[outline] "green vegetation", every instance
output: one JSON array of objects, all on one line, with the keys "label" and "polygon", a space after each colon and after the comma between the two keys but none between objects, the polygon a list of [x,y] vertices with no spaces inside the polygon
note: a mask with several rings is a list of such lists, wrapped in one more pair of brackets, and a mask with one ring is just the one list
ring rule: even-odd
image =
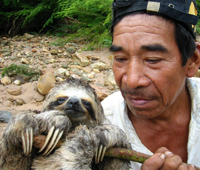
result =
[{"label": "green vegetation", "polygon": [[[22,0],[0,0],[0,34],[6,34],[11,35],[22,34],[25,32],[39,33],[43,33],[52,34],[63,38],[58,44],[64,44],[69,41],[71,42],[88,43],[88,47],[92,49],[100,47],[109,46],[111,42],[111,37],[109,33],[109,28],[110,30],[112,12],[111,9],[112,0],[36,0],[32,1]],[[200,33],[200,20],[197,27],[197,32]],[[198,9],[200,9],[200,0],[197,0]],[[197,14],[200,16],[200,13]]]},{"label": "green vegetation", "polygon": [[22,74],[31,78],[35,77],[37,78],[41,75],[40,71],[37,71],[33,69],[31,69],[26,65],[18,65],[12,64],[0,70],[1,72],[2,70],[2,74],[1,74],[3,78],[6,74],[9,77],[14,77],[20,74]]},{"label": "green vegetation", "polygon": [[197,33],[200,34],[200,0],[196,0],[198,12],[199,20],[197,26]]},{"label": "green vegetation", "polygon": [[111,8],[112,0],[36,0],[32,1],[20,0],[0,0],[0,33],[5,34],[14,35],[26,32],[47,33],[52,34],[63,37],[63,42],[70,41],[87,43],[90,43],[91,48],[102,47],[110,44],[111,38],[109,34],[109,30],[111,21]]}]

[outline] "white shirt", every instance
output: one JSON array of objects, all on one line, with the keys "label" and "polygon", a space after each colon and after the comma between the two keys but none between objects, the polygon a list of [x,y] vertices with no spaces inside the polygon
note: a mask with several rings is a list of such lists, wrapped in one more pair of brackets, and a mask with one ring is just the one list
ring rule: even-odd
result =
[{"label": "white shirt", "polygon": [[[106,117],[114,124],[120,127],[127,135],[128,139],[130,142],[133,150],[150,155],[154,154],[147,148],[143,145],[136,132],[131,122],[128,117],[127,111],[127,107],[124,99],[122,96],[120,91],[118,91],[109,96],[105,99],[102,102],[102,106],[103,106]],[[186,83],[187,81],[187,85],[191,99],[191,118],[189,128],[189,134],[187,147],[188,153],[188,158],[187,163],[190,164],[197,165],[195,166],[200,167],[200,78],[187,78]],[[131,162],[131,169],[137,170],[141,169],[141,163]]]}]

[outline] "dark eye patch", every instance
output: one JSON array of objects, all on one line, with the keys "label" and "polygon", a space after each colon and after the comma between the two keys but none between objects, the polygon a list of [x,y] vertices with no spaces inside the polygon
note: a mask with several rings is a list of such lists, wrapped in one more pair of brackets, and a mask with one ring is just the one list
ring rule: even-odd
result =
[{"label": "dark eye patch", "polygon": [[86,100],[83,99],[81,100],[84,106],[88,111],[90,115],[93,120],[96,120],[95,112],[94,112],[91,102],[90,102]]},{"label": "dark eye patch", "polygon": [[60,105],[64,103],[68,98],[69,97],[59,97],[56,102],[58,106],[59,105]]},{"label": "dark eye patch", "polygon": [[83,105],[87,108],[91,108],[92,106],[90,102],[86,100],[82,100]]}]

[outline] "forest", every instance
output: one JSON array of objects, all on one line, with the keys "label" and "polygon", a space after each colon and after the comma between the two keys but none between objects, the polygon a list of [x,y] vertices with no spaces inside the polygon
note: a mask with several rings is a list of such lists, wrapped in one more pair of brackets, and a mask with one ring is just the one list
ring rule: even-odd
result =
[{"label": "forest", "polygon": [[[90,43],[90,46],[102,47],[109,46],[111,42],[110,29],[112,14],[111,5],[112,7],[112,0],[36,0],[32,1],[22,0],[0,0],[0,35],[14,36],[18,34],[22,34],[26,32],[37,34],[45,34],[54,35],[60,37],[65,37],[65,41],[70,41],[75,40],[81,42]],[[200,33],[200,20],[197,26],[197,33]],[[196,0],[198,8],[200,12],[200,0]],[[198,13],[199,17],[200,15],[199,11]]]}]

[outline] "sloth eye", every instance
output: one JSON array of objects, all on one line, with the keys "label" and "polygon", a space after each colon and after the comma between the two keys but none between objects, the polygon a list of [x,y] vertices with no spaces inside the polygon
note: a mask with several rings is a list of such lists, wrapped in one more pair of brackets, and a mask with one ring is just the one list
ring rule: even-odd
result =
[{"label": "sloth eye", "polygon": [[67,99],[67,97],[59,97],[57,100],[58,104],[60,105],[64,103]]},{"label": "sloth eye", "polygon": [[83,105],[87,108],[90,108],[91,107],[91,103],[90,102],[86,100],[82,100]]}]

